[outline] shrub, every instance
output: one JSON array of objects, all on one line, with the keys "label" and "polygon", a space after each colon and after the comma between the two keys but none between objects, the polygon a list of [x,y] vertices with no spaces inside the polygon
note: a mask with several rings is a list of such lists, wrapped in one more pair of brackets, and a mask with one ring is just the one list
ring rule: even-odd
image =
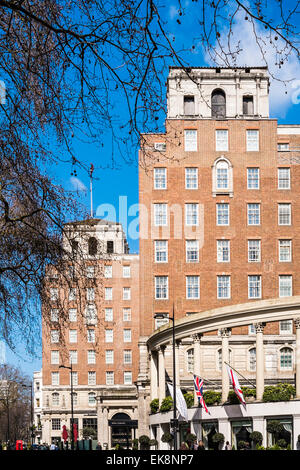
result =
[{"label": "shrub", "polygon": [[218,444],[223,444],[225,440],[224,434],[216,432],[218,433],[215,433],[212,437],[212,439],[213,443]]},{"label": "shrub", "polygon": [[295,387],[292,385],[285,383],[280,383],[275,386],[269,386],[265,387],[264,393],[263,396],[263,401],[266,402],[289,401],[293,395],[295,395]]},{"label": "shrub", "polygon": [[153,399],[150,403],[150,409],[152,414],[158,413],[157,412],[159,408],[159,400],[160,399],[157,398]]},{"label": "shrub", "polygon": [[[252,388],[248,387],[241,387],[242,393],[243,391],[244,398],[251,397],[256,397],[256,390]],[[236,394],[233,390],[230,390],[228,396],[228,400],[230,404],[239,404],[240,402]]]},{"label": "shrub", "polygon": [[281,433],[283,432],[284,428],[280,421],[276,420],[271,420],[273,421],[268,422],[267,427],[267,431],[273,435],[274,435],[275,439],[276,440],[280,434]]},{"label": "shrub", "polygon": [[150,443],[150,447],[155,447],[156,449],[158,445],[158,441],[155,439],[151,439],[149,445]]},{"label": "shrub", "polygon": [[216,403],[220,403],[221,401],[221,392],[217,392],[212,390],[208,390],[203,393],[203,397],[206,404],[208,406],[214,405]]},{"label": "shrub", "polygon": [[168,432],[167,432],[163,434],[161,438],[161,441],[169,444],[169,443],[173,441],[173,436]]},{"label": "shrub", "polygon": [[287,441],[286,443],[285,439],[279,439],[277,442],[278,446],[281,448],[286,448],[287,446]]},{"label": "shrub", "polygon": [[228,394],[228,396],[227,401],[231,404],[239,404],[240,402],[235,393],[233,390],[230,390]]},{"label": "shrub", "polygon": [[139,443],[138,439],[133,439],[132,444],[133,450],[138,450],[138,443]]},{"label": "shrub", "polygon": [[166,396],[162,401],[160,408],[160,412],[166,412],[172,409],[173,403],[172,397],[170,396]]},{"label": "shrub", "polygon": [[249,436],[250,440],[254,442],[255,445],[257,445],[261,446],[263,439],[263,438],[262,434],[258,431],[253,431]]},{"label": "shrub", "polygon": [[150,448],[150,438],[146,435],[142,435],[139,437],[139,441],[141,450],[146,450]]},{"label": "shrub", "polygon": [[186,393],[185,395],[184,393],[184,397],[187,405],[187,408],[191,408],[194,404],[194,395],[191,393]]},{"label": "shrub", "polygon": [[186,440],[189,444],[193,443],[197,441],[197,436],[195,434],[189,433],[188,435],[187,433]]},{"label": "shrub", "polygon": [[238,442],[238,449],[242,450],[246,448],[247,447],[247,443],[246,442],[241,440],[241,441]]},{"label": "shrub", "polygon": [[246,387],[242,387],[243,394],[245,398],[248,397],[255,397],[256,399],[256,389],[254,388]]}]

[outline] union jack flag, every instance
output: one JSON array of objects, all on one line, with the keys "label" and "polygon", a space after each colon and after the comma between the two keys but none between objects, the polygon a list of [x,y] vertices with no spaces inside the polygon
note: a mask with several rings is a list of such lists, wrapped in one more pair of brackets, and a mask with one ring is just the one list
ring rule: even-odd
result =
[{"label": "union jack flag", "polygon": [[209,413],[204,400],[203,395],[203,379],[196,375],[194,375],[194,383],[196,394],[198,398],[200,405],[201,403],[202,408],[204,408],[207,413]]}]

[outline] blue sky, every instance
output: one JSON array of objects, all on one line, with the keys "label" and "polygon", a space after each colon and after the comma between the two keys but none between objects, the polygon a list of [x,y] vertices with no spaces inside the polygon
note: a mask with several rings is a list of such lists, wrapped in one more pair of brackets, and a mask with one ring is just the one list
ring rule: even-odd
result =
[{"label": "blue sky", "polygon": [[[114,156],[116,163],[116,168],[111,169],[111,136],[103,134],[103,147],[98,148],[78,142],[75,137],[73,146],[77,159],[84,162],[88,168],[92,162],[95,167],[93,196],[94,206],[94,211],[97,215],[97,208],[104,203],[112,205],[116,211],[116,219],[119,220],[119,201],[122,196],[122,203],[126,202],[128,207],[138,203],[138,177],[137,154],[136,148],[132,148],[132,162],[125,162],[117,151]],[[296,80],[300,75],[300,69],[298,59],[292,55],[286,65],[280,71],[274,64],[273,50],[266,45],[266,55],[270,63],[272,71],[276,71],[276,75],[283,80],[290,80],[285,88],[280,82],[272,80],[270,91],[270,117],[277,118],[280,124],[295,124],[299,123],[300,104],[298,104],[298,94],[300,100],[300,80]],[[188,17],[178,26],[178,10],[176,4],[168,3],[164,10],[164,14],[171,37],[175,36],[174,45],[179,49],[183,48],[188,50],[184,54],[185,59],[188,64],[196,66],[214,65],[204,53],[197,39],[197,27],[196,16],[190,11]],[[90,211],[89,185],[89,178],[86,172],[77,167],[77,177],[72,176],[72,164],[62,163],[49,169],[50,173],[60,185],[72,193],[79,203],[83,205],[82,218]],[[242,50],[237,65],[264,65],[260,58],[258,48],[251,37],[251,30],[242,17],[237,19],[235,30],[237,40],[241,40]],[[19,367],[27,374],[32,375],[33,371],[41,369],[41,358],[31,358],[27,356],[22,345],[20,345],[16,355],[6,348],[6,362]],[[128,239],[131,252],[139,252],[138,240]],[[185,8],[196,8],[198,4],[186,0],[184,4]],[[121,122],[126,113],[120,105],[118,109]],[[164,116],[161,114],[159,124],[162,131],[164,128]],[[190,34],[191,30],[195,31],[194,40]],[[167,78],[168,71],[166,67],[164,78]],[[133,221],[134,216],[128,218],[128,222]],[[195,49],[190,49],[194,43]],[[262,29],[261,35],[266,34]]]}]

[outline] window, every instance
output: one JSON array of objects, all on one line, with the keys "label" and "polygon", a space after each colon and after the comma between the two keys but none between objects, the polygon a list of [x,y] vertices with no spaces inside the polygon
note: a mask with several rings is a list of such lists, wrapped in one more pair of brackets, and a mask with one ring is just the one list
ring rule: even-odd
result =
[{"label": "window", "polygon": [[123,332],[123,338],[124,342],[131,342],[131,329],[124,329]]},{"label": "window", "polygon": [[290,240],[279,240],[279,262],[291,262],[292,258],[292,241]]},{"label": "window", "polygon": [[216,167],[216,189],[219,190],[224,190],[229,189],[229,173],[228,164],[225,160],[221,160],[217,162]]},{"label": "window", "polygon": [[259,275],[250,275],[252,276],[248,276],[248,298],[251,299],[257,298],[261,298],[261,276]]},{"label": "window", "polygon": [[198,168],[185,168],[185,188],[188,189],[198,189]]},{"label": "window", "polygon": [[130,266],[123,266],[123,278],[130,278],[131,276],[131,270]]},{"label": "window", "polygon": [[112,343],[113,341],[113,330],[111,329],[105,329],[105,342],[108,343]]},{"label": "window", "polygon": [[278,143],[277,146],[278,151],[289,151],[289,143]]},{"label": "window", "polygon": [[125,371],[124,374],[124,383],[125,385],[129,385],[132,384],[132,372],[130,371]]},{"label": "window", "polygon": [[71,385],[71,381],[73,385],[77,386],[78,384],[78,373],[76,371],[72,371],[71,373],[70,371],[70,383]]},{"label": "window", "polygon": [[186,240],[186,262],[198,262],[199,260],[199,244],[198,240]]},{"label": "window", "polygon": [[91,256],[95,256],[97,253],[97,239],[94,237],[90,237],[88,241],[88,254]]},{"label": "window", "polygon": [[186,353],[187,357],[187,371],[190,373],[194,373],[194,349],[192,348],[190,349],[188,349]]},{"label": "window", "polygon": [[158,299],[168,299],[168,277],[166,276],[155,276],[155,298]]},{"label": "window", "polygon": [[248,225],[260,225],[260,204],[256,203],[249,203],[251,204],[247,204],[247,215]]},{"label": "window", "polygon": [[109,322],[113,321],[113,309],[111,308],[105,308],[105,321]]},{"label": "window", "polygon": [[91,329],[87,329],[87,341],[90,343],[94,343],[95,341],[95,330]]},{"label": "window", "polygon": [[280,334],[285,335],[289,335],[293,333],[293,324],[292,320],[287,320],[283,321],[280,321],[279,326],[280,324]]},{"label": "window", "polygon": [[278,189],[290,189],[290,168],[278,168]]},{"label": "window", "polygon": [[198,220],[198,204],[194,203],[187,203],[189,204],[185,204],[185,213],[186,225],[189,226],[198,226],[199,221]]},{"label": "window", "polygon": [[57,350],[52,350],[51,353],[51,364],[59,364],[59,351]]},{"label": "window", "polygon": [[225,118],[226,116],[226,97],[224,91],[220,89],[217,89],[212,92],[211,99],[211,103],[212,117],[217,118]]},{"label": "window", "polygon": [[59,341],[59,331],[57,330],[51,330],[50,337],[51,335],[51,343],[58,343]]},{"label": "window", "polygon": [[254,324],[250,324],[252,325],[249,325],[248,330],[248,334],[251,335],[256,334],[256,330]]},{"label": "window", "polygon": [[154,189],[167,189],[167,172],[166,168],[154,168]]},{"label": "window", "polygon": [[217,298],[220,299],[229,299],[230,297],[230,276],[226,275],[221,275],[217,276]]},{"label": "window", "polygon": [[280,204],[282,203],[278,204],[278,224],[281,225],[291,225],[291,204],[284,203]]},{"label": "window", "polygon": [[124,357],[123,355],[124,359],[124,364],[132,364],[132,351],[130,350],[124,350]]},{"label": "window", "polygon": [[106,287],[105,290],[105,300],[112,300],[112,288],[110,287]]},{"label": "window", "polygon": [[123,321],[131,321],[131,308],[123,308]]},{"label": "window", "polygon": [[86,269],[86,274],[87,278],[94,278],[95,276],[95,267],[93,266],[87,266]]},{"label": "window", "polygon": [[169,323],[169,315],[168,313],[164,313],[161,318],[155,318],[155,329],[157,329]]},{"label": "window", "polygon": [[199,276],[186,276],[186,298],[189,299],[199,299],[200,297],[200,280]]},{"label": "window", "polygon": [[105,358],[106,364],[113,364],[114,362],[114,351],[112,350],[106,350],[105,353]]},{"label": "window", "polygon": [[92,371],[88,371],[88,385],[96,385],[96,372]]},{"label": "window", "polygon": [[229,225],[229,204],[227,203],[218,203],[217,205],[216,203],[217,217],[217,225],[220,226],[225,226]]},{"label": "window", "polygon": [[88,350],[87,355],[87,360],[88,364],[95,364],[96,362],[96,354],[95,350]]},{"label": "window", "polygon": [[131,288],[129,287],[123,287],[123,300],[130,300],[131,298]]},{"label": "window", "polygon": [[114,372],[110,371],[107,371],[106,374],[106,385],[114,385]]},{"label": "window", "polygon": [[156,203],[158,204],[154,204],[154,220],[155,226],[167,226],[167,204],[163,203]]},{"label": "window", "polygon": [[50,288],[50,300],[53,301],[57,301],[58,299],[58,289],[56,288]]},{"label": "window", "polygon": [[114,242],[112,241],[107,241],[107,253],[111,254],[114,253]]},{"label": "window", "polygon": [[259,131],[257,130],[248,130],[246,131],[247,147],[247,151],[259,151]]},{"label": "window", "polygon": [[249,351],[249,370],[251,371],[255,371],[256,369],[256,348],[251,348]]},{"label": "window", "polygon": [[58,418],[52,418],[51,423],[52,421],[52,430],[60,430],[61,428],[61,420]]},{"label": "window", "polygon": [[184,133],[184,147],[185,151],[197,151],[197,130],[185,130]]},{"label": "window", "polygon": [[228,130],[216,130],[216,151],[228,151]]},{"label": "window", "polygon": [[69,293],[69,301],[75,301],[76,299],[76,288],[70,288]]},{"label": "window", "polygon": [[59,310],[57,309],[51,309],[51,321],[54,322],[58,322],[59,318]]},{"label": "window", "polygon": [[260,262],[261,260],[261,244],[260,240],[248,240],[248,262]]},{"label": "window", "polygon": [[259,189],[260,185],[260,181],[259,168],[247,168],[247,189]]},{"label": "window", "polygon": [[85,315],[86,324],[92,325],[97,323],[97,311],[95,305],[91,304],[86,306],[86,310]]},{"label": "window", "polygon": [[77,320],[77,309],[75,308],[71,308],[73,309],[69,309],[69,321],[72,322],[76,322]]},{"label": "window", "polygon": [[290,348],[289,348],[285,347],[287,348],[282,348],[280,351],[280,369],[288,370],[292,370],[293,368],[293,350]]},{"label": "window", "polygon": [[69,353],[69,360],[70,364],[77,364],[78,360],[78,354],[77,350],[70,350]]},{"label": "window", "polygon": [[55,406],[59,406],[59,393],[56,393],[56,392],[52,394],[52,405]]},{"label": "window", "polygon": [[79,245],[79,242],[75,240],[72,240],[71,243],[72,254],[75,255],[77,253]]},{"label": "window", "polygon": [[104,277],[107,278],[112,278],[112,266],[110,265],[106,265],[104,268]]},{"label": "window", "polygon": [[253,115],[254,113],[253,100],[253,96],[251,95],[247,96],[243,96],[243,115]]},{"label": "window", "polygon": [[69,331],[69,342],[72,343],[77,343],[77,330],[72,330],[74,329],[70,330]]},{"label": "window", "polygon": [[168,262],[168,242],[165,240],[156,240],[155,242],[154,240],[155,256],[155,262],[158,263],[164,263]]},{"label": "window", "polygon": [[184,96],[184,115],[191,116],[195,114],[195,101],[194,96]]},{"label": "window", "polygon": [[287,297],[292,296],[292,276],[290,275],[280,275],[279,278],[279,297]]},{"label": "window", "polygon": [[59,385],[59,372],[52,372],[51,375],[51,384],[54,386]]},{"label": "window", "polygon": [[[219,349],[217,352],[217,366],[218,370],[222,371],[222,349]],[[229,363],[232,364],[232,352],[230,348],[229,351]]]},{"label": "window", "polygon": [[87,288],[86,291],[86,295],[87,301],[94,301],[95,299],[95,289],[93,288]]},{"label": "window", "polygon": [[230,241],[228,240],[217,240],[217,262],[229,262],[230,260]]},{"label": "window", "polygon": [[95,405],[96,403],[96,393],[92,392],[89,392],[88,395],[88,404],[91,405]]},{"label": "window", "polygon": [[[78,405],[78,394],[75,392],[73,392],[73,405],[76,406]],[[75,423],[75,418],[74,421]]]}]

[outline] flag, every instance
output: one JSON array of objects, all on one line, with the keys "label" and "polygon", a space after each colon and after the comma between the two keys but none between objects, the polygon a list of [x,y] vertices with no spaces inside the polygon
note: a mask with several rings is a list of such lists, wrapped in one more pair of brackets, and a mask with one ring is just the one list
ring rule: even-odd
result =
[{"label": "flag", "polygon": [[194,384],[196,392],[196,394],[201,405],[205,410],[208,414],[209,413],[203,397],[203,379],[196,375],[194,375]]},{"label": "flag", "polygon": [[[179,413],[184,419],[186,421],[188,421],[188,412],[186,402],[180,388],[177,385],[176,390],[176,407]],[[170,394],[173,400],[174,400],[174,398],[173,385],[172,385],[168,383],[168,386]]]},{"label": "flag", "polygon": [[246,404],[245,401],[237,376],[233,370],[230,366],[226,364],[227,370],[229,377],[230,383],[232,384],[234,392],[235,392],[240,402],[245,405]]}]

